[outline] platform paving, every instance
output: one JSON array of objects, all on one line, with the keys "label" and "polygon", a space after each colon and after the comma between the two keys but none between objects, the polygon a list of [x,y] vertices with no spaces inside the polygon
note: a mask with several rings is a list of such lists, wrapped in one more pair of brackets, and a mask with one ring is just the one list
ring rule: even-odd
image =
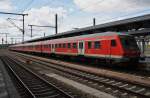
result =
[{"label": "platform paving", "polygon": [[0,59],[0,98],[20,98],[20,97],[17,92],[11,80],[11,79],[8,74],[4,66],[4,65]]}]

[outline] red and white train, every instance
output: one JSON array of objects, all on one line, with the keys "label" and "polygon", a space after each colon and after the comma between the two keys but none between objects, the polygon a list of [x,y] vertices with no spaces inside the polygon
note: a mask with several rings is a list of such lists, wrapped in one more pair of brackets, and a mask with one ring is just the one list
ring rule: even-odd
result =
[{"label": "red and white train", "polygon": [[77,36],[71,37],[61,38],[49,40],[33,42],[21,44],[14,45],[10,46],[10,49],[16,51],[32,53],[55,54],[53,55],[66,56],[78,57],[89,58],[99,60],[104,60],[112,62],[127,62],[138,61],[140,57],[140,51],[135,40],[133,36],[124,33],[114,32],[103,32],[105,33],[100,33],[84,35]]}]

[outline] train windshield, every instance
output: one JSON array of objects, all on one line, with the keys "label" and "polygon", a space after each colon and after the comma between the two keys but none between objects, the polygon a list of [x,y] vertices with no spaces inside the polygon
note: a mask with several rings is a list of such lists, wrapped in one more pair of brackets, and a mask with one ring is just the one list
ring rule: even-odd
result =
[{"label": "train windshield", "polygon": [[123,47],[123,48],[128,49],[132,49],[136,50],[139,49],[137,45],[137,43],[134,37],[130,36],[122,36],[120,37]]}]

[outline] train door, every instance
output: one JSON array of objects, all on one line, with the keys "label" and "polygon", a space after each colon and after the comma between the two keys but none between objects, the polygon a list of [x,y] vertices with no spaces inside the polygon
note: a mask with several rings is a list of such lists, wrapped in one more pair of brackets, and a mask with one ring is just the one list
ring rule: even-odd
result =
[{"label": "train door", "polygon": [[113,57],[115,53],[116,54],[118,51],[117,47],[116,49],[117,44],[115,39],[110,39],[112,40],[109,40],[108,44],[109,42],[109,47],[108,45],[109,49],[108,47],[108,53],[109,55],[108,56],[109,62],[115,58]]},{"label": "train door", "polygon": [[50,44],[52,45],[51,48],[52,53],[56,52],[55,51],[54,44]]},{"label": "train door", "polygon": [[79,41],[78,44],[78,54],[80,55],[84,55],[85,51],[85,42],[83,41]]}]

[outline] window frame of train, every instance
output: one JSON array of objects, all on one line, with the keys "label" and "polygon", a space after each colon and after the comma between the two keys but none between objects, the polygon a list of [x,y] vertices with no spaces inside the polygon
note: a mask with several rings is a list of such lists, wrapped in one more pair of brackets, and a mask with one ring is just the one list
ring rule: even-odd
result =
[{"label": "window frame of train", "polygon": [[101,41],[94,41],[94,49],[100,49],[101,47]]},{"label": "window frame of train", "polygon": [[72,43],[72,48],[76,49],[77,47],[77,43]]},{"label": "window frame of train", "polygon": [[52,45],[51,48],[54,48],[54,44],[50,44]]},{"label": "window frame of train", "polygon": [[61,46],[61,42],[59,45],[59,48],[61,48],[62,44]]},{"label": "window frame of train", "polygon": [[51,48],[51,44],[49,44],[49,48]]},{"label": "window frame of train", "polygon": [[92,41],[88,41],[88,49],[92,49]]},{"label": "window frame of train", "polygon": [[57,48],[57,44],[55,44],[55,48]]},{"label": "window frame of train", "polygon": [[71,48],[71,43],[69,43],[67,44],[68,48]]},{"label": "window frame of train", "polygon": [[44,48],[48,48],[48,45],[46,44],[45,43]]},{"label": "window frame of train", "polygon": [[116,47],[117,45],[117,43],[115,39],[112,39],[111,42],[111,47]]},{"label": "window frame of train", "polygon": [[66,48],[66,43],[63,43],[63,48]]}]

